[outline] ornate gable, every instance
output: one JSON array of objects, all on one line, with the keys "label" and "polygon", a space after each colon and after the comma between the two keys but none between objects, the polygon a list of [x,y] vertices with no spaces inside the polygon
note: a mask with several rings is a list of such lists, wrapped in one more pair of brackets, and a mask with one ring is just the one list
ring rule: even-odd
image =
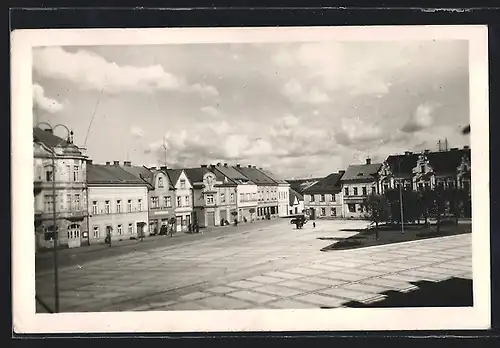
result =
[{"label": "ornate gable", "polygon": [[413,175],[417,177],[418,178],[420,177],[429,175],[433,173],[434,171],[428,159],[424,154],[420,154],[417,159],[416,164],[416,165],[412,170]]},{"label": "ornate gable", "polygon": [[457,172],[460,177],[465,175],[470,174],[471,169],[471,165],[469,156],[465,155],[462,158],[461,162],[457,169]]}]

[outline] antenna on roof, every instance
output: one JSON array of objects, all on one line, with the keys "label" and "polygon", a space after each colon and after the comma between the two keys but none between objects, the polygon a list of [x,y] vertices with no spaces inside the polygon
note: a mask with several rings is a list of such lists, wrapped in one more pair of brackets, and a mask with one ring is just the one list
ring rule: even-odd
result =
[{"label": "antenna on roof", "polygon": [[[83,147],[85,148],[89,133],[95,117],[101,98],[99,97],[96,102],[93,113],[85,138]],[[101,95],[104,90],[104,86],[101,90]]]},{"label": "antenna on roof", "polygon": [[162,146],[164,150],[164,166],[167,166],[167,147],[165,141],[165,136],[163,136],[163,142]]}]

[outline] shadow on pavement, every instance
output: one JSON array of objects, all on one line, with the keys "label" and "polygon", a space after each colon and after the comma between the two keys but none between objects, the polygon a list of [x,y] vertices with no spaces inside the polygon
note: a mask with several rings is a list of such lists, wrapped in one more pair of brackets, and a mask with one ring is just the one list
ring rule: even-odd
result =
[{"label": "shadow on pavement", "polygon": [[354,301],[344,304],[344,306],[354,308],[379,308],[402,307],[462,307],[473,306],[473,293],[472,280],[454,277],[444,281],[438,282],[424,281],[410,282],[419,288],[407,293],[403,293],[398,291],[389,291],[380,293],[387,296],[384,300],[368,304],[366,304]]}]

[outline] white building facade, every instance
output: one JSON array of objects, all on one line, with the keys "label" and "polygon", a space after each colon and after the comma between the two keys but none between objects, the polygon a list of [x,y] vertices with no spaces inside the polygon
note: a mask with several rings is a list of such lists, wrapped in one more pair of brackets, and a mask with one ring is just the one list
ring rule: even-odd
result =
[{"label": "white building facade", "polygon": [[169,169],[167,172],[175,189],[175,208],[176,226],[177,232],[187,232],[190,224],[193,224],[193,187],[184,170],[178,169]]}]

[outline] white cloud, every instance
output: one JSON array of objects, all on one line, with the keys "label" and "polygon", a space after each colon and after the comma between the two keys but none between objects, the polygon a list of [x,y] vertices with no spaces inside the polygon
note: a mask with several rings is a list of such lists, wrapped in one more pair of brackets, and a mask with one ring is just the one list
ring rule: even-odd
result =
[{"label": "white cloud", "polygon": [[141,127],[137,126],[132,126],[134,127],[131,127],[130,131],[133,136],[138,138],[142,138],[144,135],[144,131]]},{"label": "white cloud", "polygon": [[291,79],[285,83],[282,89],[282,93],[291,100],[295,102],[298,102],[314,104],[320,104],[325,103],[331,101],[327,94],[323,92],[317,87],[313,87],[309,90],[305,89],[296,79]]},{"label": "white cloud", "polygon": [[202,112],[212,116],[218,116],[220,115],[220,111],[216,108],[212,106],[205,106],[200,109],[201,113]]},{"label": "white cloud", "polygon": [[204,97],[217,96],[219,91],[213,86],[198,83],[190,85],[182,78],[164,70],[162,65],[153,65],[144,67],[125,65],[121,66],[113,62],[109,62],[97,54],[84,50],[73,52],[66,51],[60,47],[49,47],[34,50],[33,66],[36,72],[42,76],[51,78],[68,80],[76,84],[82,89],[93,90],[102,90],[109,93],[118,93],[124,91],[140,91],[145,92],[156,90],[191,92],[199,94]]},{"label": "white cloud", "polygon": [[46,112],[53,113],[58,113],[64,108],[62,104],[56,100],[46,96],[43,87],[36,83],[32,85],[33,91],[33,105],[38,108]]},{"label": "white cloud", "polygon": [[434,117],[433,113],[437,106],[436,104],[429,103],[425,103],[419,105],[412,116],[404,126],[401,130],[404,132],[409,133],[417,132],[424,129],[428,128],[433,125],[434,121]]}]

